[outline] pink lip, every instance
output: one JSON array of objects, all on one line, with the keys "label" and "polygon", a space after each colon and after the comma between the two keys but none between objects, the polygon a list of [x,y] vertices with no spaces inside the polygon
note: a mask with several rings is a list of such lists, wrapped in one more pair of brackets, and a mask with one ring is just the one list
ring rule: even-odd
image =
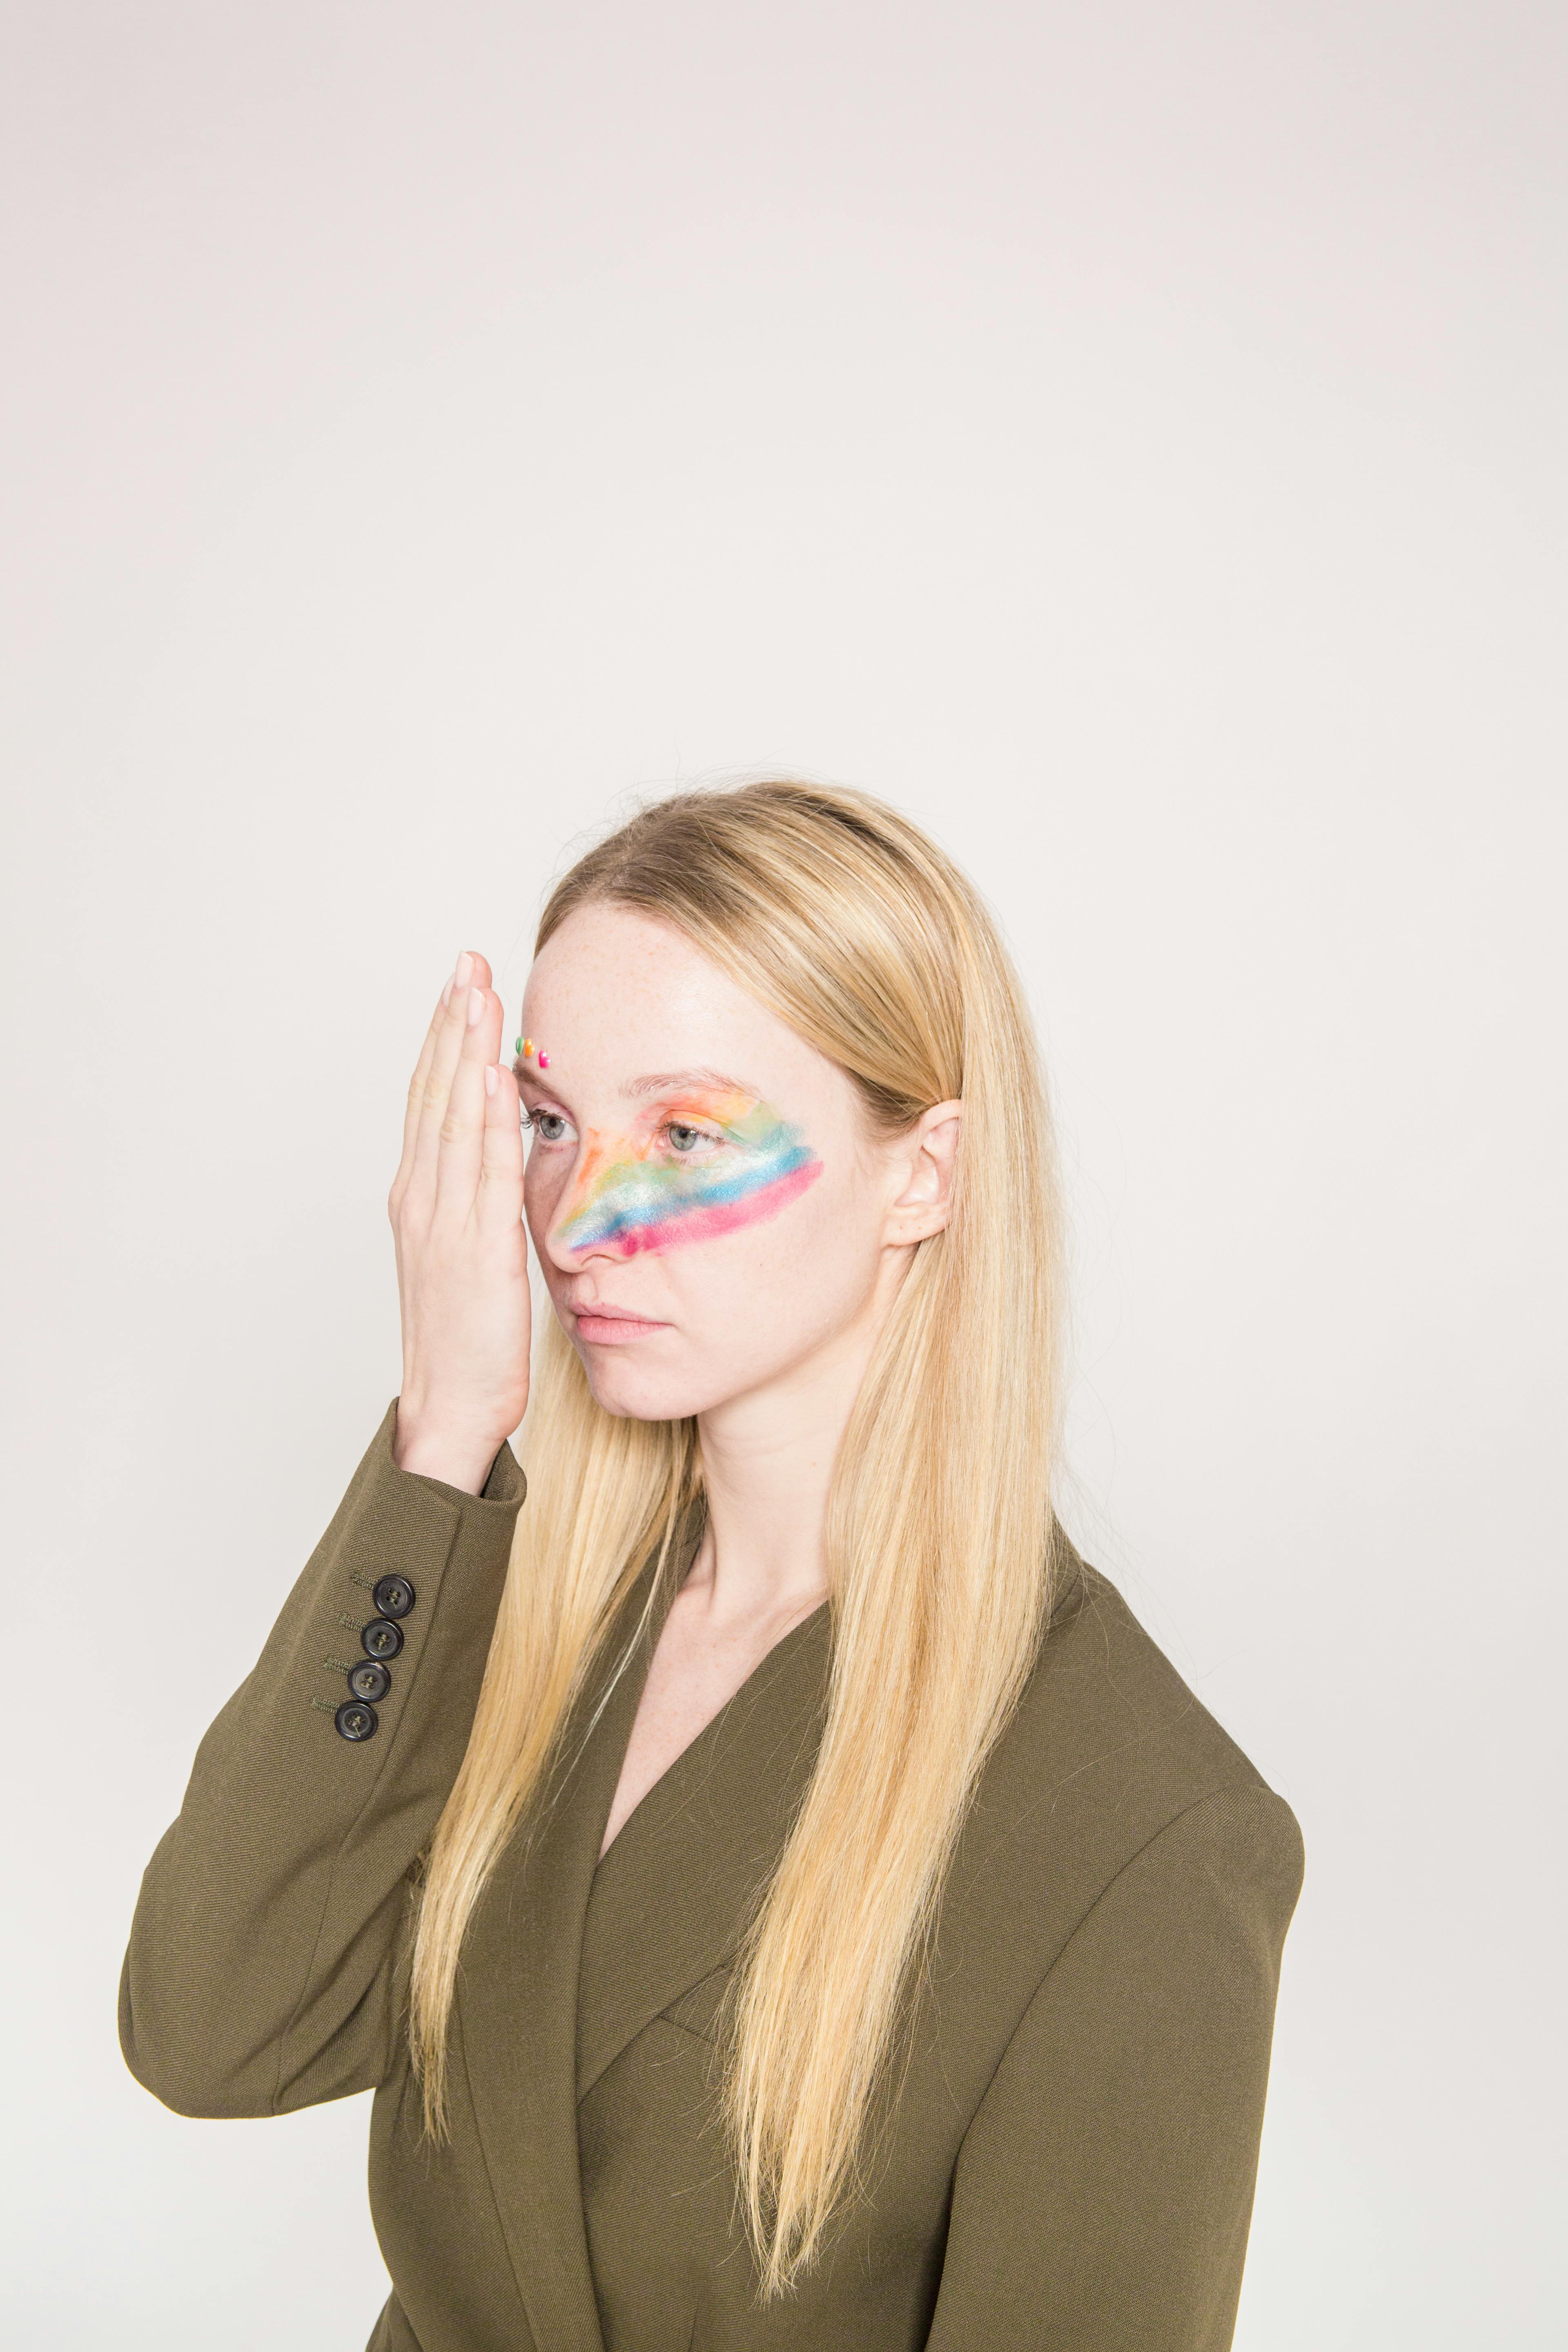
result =
[{"label": "pink lip", "polygon": [[638,1316],[627,1309],[614,1307],[603,1302],[591,1302],[579,1307],[567,1306],[575,1319],[577,1336],[588,1344],[623,1344],[670,1327],[666,1324]]}]

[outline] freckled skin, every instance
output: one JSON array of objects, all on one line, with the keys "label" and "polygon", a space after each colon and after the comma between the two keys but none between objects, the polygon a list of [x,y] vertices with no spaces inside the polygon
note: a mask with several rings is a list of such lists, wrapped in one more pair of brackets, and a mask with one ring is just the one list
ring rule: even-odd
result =
[{"label": "freckled skin", "polygon": [[[724,1409],[727,1425],[752,1429],[757,1445],[773,1448],[843,1360],[859,1365],[905,1255],[888,1240],[889,1208],[907,1181],[908,1159],[870,1133],[852,1079],[669,927],[629,908],[592,904],[575,909],[539,953],[529,977],[517,1027],[526,1040],[547,1042],[551,1068],[523,1061],[517,1071],[532,1124],[525,1183],[525,1210],[539,1266],[598,1404],[613,1413],[668,1421]],[[725,1229],[705,1212],[728,1210],[703,1189],[763,1161],[763,1141],[781,1126],[807,1157],[773,1195],[759,1182],[752,1213]],[[650,1328],[628,1345],[584,1338],[576,1312],[597,1307],[647,1319]],[[629,1181],[637,1204],[658,1204],[645,1224],[588,1222]],[[679,1082],[649,1088],[658,1073],[686,1073]],[[689,1221],[679,1227],[666,1214],[679,1202]],[[678,1130],[686,1124],[710,1131],[700,1139]]]},{"label": "freckled skin", "polygon": [[[662,1105],[654,1122],[610,1142],[595,1135],[577,1175],[573,1212],[560,1230],[561,1244],[574,1253],[598,1247],[626,1258],[711,1240],[778,1214],[822,1174],[822,1165],[799,1130],[767,1104],[734,1095]],[[695,1153],[673,1150],[668,1137],[683,1112],[689,1120],[710,1119],[722,1139],[703,1135]]]}]

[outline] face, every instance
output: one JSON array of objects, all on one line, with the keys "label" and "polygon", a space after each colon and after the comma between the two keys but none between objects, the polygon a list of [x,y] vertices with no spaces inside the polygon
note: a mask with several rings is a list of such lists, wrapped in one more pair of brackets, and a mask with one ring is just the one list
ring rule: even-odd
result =
[{"label": "face", "polygon": [[652,1420],[704,1412],[810,1370],[814,1363],[862,1341],[883,1310],[910,1253],[895,1204],[907,1184],[910,1156],[873,1138],[852,1081],[668,926],[614,903],[579,907],[542,950],[526,985],[521,1026],[536,1053],[514,1065],[531,1128],[525,1188],[527,1220],[558,1317],[582,1356],[595,1399],[610,1412]]}]

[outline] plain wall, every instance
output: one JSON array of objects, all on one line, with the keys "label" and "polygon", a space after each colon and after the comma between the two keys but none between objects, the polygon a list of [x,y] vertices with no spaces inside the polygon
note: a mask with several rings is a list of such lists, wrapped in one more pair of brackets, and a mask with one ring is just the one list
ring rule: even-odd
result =
[{"label": "plain wall", "polygon": [[1289,1946],[1239,2346],[1247,2352],[1545,2351],[1563,2312],[1547,2261],[1562,2205],[1561,1999],[1562,1268],[1565,292],[1564,21],[1559,7],[1333,0],[1282,5],[464,5],[10,1],[4,18],[6,1168],[7,2093],[8,2340],[21,2347],[337,2352],[363,2341],[385,2288],[363,2199],[364,2101],[268,2124],[195,2124],[165,2114],[121,2068],[113,2000],[140,1871],[179,1801],[196,1738],[247,1669],[398,1384],[396,1297],[386,1213],[408,1070],[456,950],[483,948],[515,1013],[543,885],[630,792],[769,763],[878,790],[933,829],[999,908],[1040,1014],[1072,1192],[1078,1325],[1068,1523],[1303,1822],[1309,1876]]}]

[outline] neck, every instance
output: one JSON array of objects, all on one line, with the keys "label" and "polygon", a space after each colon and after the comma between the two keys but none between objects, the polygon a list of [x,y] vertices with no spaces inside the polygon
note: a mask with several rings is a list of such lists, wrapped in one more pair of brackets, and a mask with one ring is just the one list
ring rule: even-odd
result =
[{"label": "neck", "polygon": [[760,1618],[797,1620],[828,1596],[826,1511],[837,1451],[877,1341],[905,1268],[905,1252],[884,1266],[864,1308],[851,1325],[773,1380],[700,1415],[698,1424],[708,1502],[708,1526],[686,1586],[716,1623],[731,1624]]}]

